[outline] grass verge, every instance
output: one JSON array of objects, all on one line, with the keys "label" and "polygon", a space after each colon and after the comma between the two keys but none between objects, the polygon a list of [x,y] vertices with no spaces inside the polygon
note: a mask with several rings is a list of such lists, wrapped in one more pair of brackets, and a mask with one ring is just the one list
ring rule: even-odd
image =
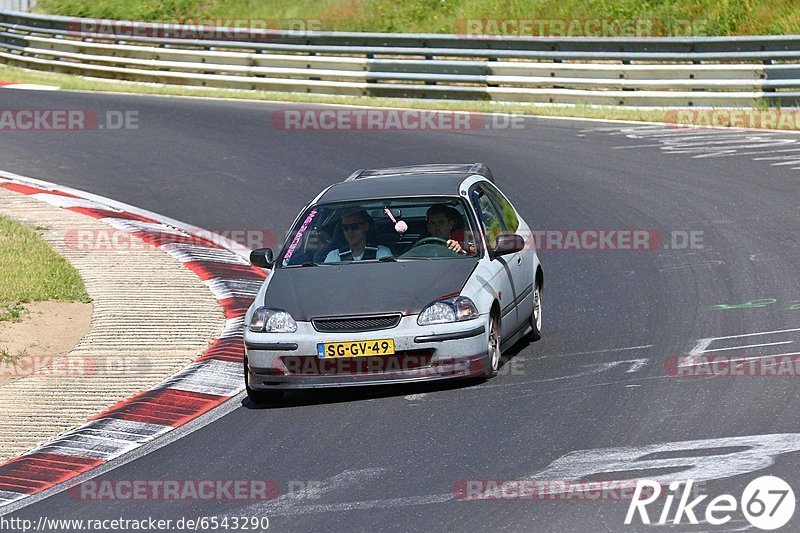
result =
[{"label": "grass verge", "polygon": [[[494,20],[503,19],[530,21],[530,29],[524,30],[524,34],[566,36],[615,36],[623,33],[613,21],[639,23],[637,34],[623,36],[699,35],[715,36],[800,33],[800,18],[795,0],[453,0],[235,0],[40,0],[36,10],[47,13],[95,18],[160,21],[206,18],[268,21],[270,27],[355,31],[443,33],[464,33],[465,20]],[[510,31],[499,27],[495,32],[488,24],[482,31],[494,34]],[[587,25],[580,21],[613,22],[607,25]],[[313,23],[313,28],[297,27],[304,22]],[[519,31],[512,24],[511,32]]]},{"label": "grass verge", "polygon": [[24,303],[35,301],[90,301],[83,282],[79,274],[66,259],[55,252],[34,229],[0,215],[0,321],[19,322],[25,313]]}]

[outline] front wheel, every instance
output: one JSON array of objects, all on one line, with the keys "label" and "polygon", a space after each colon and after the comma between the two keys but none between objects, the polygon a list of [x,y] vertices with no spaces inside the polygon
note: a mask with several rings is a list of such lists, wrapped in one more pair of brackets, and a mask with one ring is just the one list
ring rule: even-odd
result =
[{"label": "front wheel", "polygon": [[493,314],[490,319],[489,333],[488,337],[487,356],[485,368],[483,375],[484,378],[490,378],[497,375],[500,363],[501,356],[500,341],[500,322],[498,317]]}]

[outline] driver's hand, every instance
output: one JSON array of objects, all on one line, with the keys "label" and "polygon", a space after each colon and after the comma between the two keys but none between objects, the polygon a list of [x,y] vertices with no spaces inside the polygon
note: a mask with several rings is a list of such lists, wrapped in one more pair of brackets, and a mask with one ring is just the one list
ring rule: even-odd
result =
[{"label": "driver's hand", "polygon": [[456,241],[450,238],[447,242],[447,247],[454,252],[459,253],[463,253],[464,251],[460,244]]}]

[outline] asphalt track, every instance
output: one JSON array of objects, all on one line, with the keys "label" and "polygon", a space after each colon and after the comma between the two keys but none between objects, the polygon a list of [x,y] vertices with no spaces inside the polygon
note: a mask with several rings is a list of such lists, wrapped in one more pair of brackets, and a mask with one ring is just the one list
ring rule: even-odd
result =
[{"label": "asphalt track", "polygon": [[[652,475],[682,471],[705,480],[702,493],[740,495],[746,483],[763,474],[779,475],[800,491],[800,455],[789,443],[776,453],[773,434],[796,434],[800,407],[796,377],[673,377],[663,367],[670,355],[689,353],[703,339],[800,328],[800,292],[800,181],[791,164],[774,165],[776,139],[795,143],[793,135],[703,132],[707,139],[680,144],[688,132],[637,127],[620,135],[620,124],[528,118],[522,129],[461,131],[374,131],[352,132],[277,131],[270,125],[270,113],[287,106],[126,96],[2,91],[0,103],[4,109],[48,108],[139,111],[138,131],[0,132],[0,168],[96,193],[205,228],[223,230],[268,228],[281,235],[296,214],[318,191],[358,168],[433,162],[485,161],[531,226],[547,230],[592,229],[652,229],[702,232],[702,249],[660,249],[644,251],[539,251],[545,270],[543,340],[510,349],[502,375],[488,382],[291,394],[281,405],[258,409],[247,402],[219,420],[167,446],[103,475],[104,480],[275,479],[283,491],[296,481],[322,481],[322,490],[308,498],[284,498],[275,502],[209,501],[80,501],[63,492],[13,513],[22,518],[172,518],[207,516],[268,516],[271,531],[622,530],[628,501],[588,501],[580,498],[515,501],[460,501],[453,491],[462,480],[517,480],[532,476],[553,480],[577,477],[599,480]],[[798,352],[799,331],[709,341],[706,349],[724,348],[720,353],[746,356]],[[718,440],[629,451],[634,457],[610,465],[611,449],[705,440]],[[750,527],[739,512],[725,525],[676,526],[678,530],[736,530]],[[644,459],[685,458],[689,466],[645,471]],[[601,450],[562,469],[548,468],[558,458],[579,450]],[[760,299],[775,299],[762,307],[714,308]],[[715,141],[734,152],[707,152]],[[750,450],[757,459],[742,462],[742,451]],[[800,530],[797,517],[786,527]],[[734,438],[754,436],[748,445]],[[783,441],[800,443],[797,434]],[[660,505],[649,516],[657,521]]]}]

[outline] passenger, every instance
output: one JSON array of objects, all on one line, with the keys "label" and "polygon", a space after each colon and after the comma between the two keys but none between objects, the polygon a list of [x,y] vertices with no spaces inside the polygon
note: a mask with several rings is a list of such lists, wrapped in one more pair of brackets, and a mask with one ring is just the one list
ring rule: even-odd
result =
[{"label": "passenger", "polygon": [[330,263],[348,261],[372,260],[393,256],[391,250],[385,246],[372,246],[367,244],[367,234],[372,225],[372,219],[364,209],[354,209],[343,212],[341,216],[341,227],[348,245],[337,250],[332,250],[326,257],[324,263]]}]

